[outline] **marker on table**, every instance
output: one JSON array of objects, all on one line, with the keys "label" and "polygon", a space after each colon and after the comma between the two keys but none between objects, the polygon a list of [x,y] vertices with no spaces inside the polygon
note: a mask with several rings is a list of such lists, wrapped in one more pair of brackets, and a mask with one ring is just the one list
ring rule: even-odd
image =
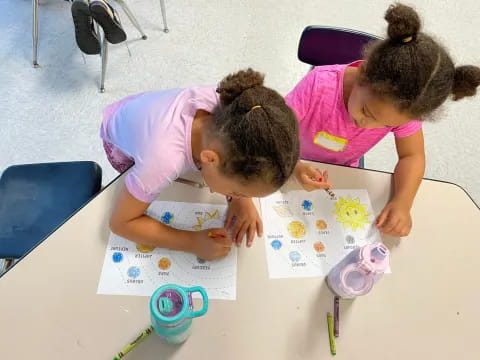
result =
[{"label": "marker on table", "polygon": [[114,360],[120,360],[137,345],[149,336],[153,331],[153,327],[151,326],[144,331],[131,343],[123,348],[113,359]]},{"label": "marker on table", "polygon": [[327,314],[327,318],[328,332],[329,336],[330,350],[332,355],[336,355],[336,347],[334,334],[333,325],[333,317],[331,313],[329,311]]},{"label": "marker on table", "polygon": [[334,301],[334,335],[335,337],[339,337],[339,297],[337,296],[335,296]]}]

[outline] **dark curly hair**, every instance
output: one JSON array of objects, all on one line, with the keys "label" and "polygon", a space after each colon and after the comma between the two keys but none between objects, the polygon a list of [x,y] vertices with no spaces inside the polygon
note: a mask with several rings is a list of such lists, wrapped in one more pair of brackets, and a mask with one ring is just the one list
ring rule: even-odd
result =
[{"label": "dark curly hair", "polygon": [[227,76],[218,85],[217,91],[220,95],[220,104],[213,110],[210,136],[220,140],[224,149],[221,169],[224,174],[234,176],[239,176],[246,181],[263,181],[277,188],[283,185],[292,173],[299,156],[299,145],[298,122],[293,112],[286,104],[282,96],[272,89],[263,86],[264,76],[250,68]]},{"label": "dark curly hair", "polygon": [[420,31],[421,25],[420,17],[413,8],[398,3],[390,6],[385,15],[385,19],[388,23],[388,36],[385,40],[377,41],[367,45],[365,52],[365,63],[361,65],[360,84],[368,85],[373,92],[381,97],[385,97],[394,103],[400,111],[405,112],[413,117],[420,118],[438,108],[451,94],[455,100],[476,94],[476,89],[480,83],[480,68],[470,65],[455,67],[447,51],[430,36]]}]

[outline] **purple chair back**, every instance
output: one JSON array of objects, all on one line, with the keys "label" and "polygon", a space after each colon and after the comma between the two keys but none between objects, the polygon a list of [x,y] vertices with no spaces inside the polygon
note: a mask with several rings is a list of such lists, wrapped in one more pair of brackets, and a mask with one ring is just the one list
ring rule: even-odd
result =
[{"label": "purple chair back", "polygon": [[298,49],[298,57],[300,61],[314,66],[340,64],[345,64],[353,62],[362,58],[363,49],[368,42],[380,39],[379,37],[366,33],[349,29],[341,28],[318,26],[307,26],[304,30],[301,36]]}]

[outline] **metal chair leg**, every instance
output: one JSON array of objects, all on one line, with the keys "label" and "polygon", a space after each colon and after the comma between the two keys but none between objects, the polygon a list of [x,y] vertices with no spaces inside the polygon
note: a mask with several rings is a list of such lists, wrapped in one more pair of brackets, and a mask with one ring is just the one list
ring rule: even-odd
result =
[{"label": "metal chair leg", "polygon": [[125,0],[115,0],[122,8],[134,26],[140,33],[143,40],[145,40],[147,39],[147,35],[142,30],[140,25],[131,11],[127,5],[124,1]]},{"label": "metal chair leg", "polygon": [[105,80],[107,67],[108,55],[108,42],[106,41],[104,32],[102,30],[101,35],[101,56],[102,64],[101,79],[99,92],[104,93],[105,91]]},{"label": "metal chair leg", "polygon": [[167,33],[169,32],[168,25],[167,26],[166,11],[165,0],[160,0],[160,4],[162,15],[163,22],[164,28],[163,32]]},{"label": "metal chair leg", "polygon": [[38,46],[38,14],[39,0],[32,0],[33,12],[33,27],[32,25],[33,31],[32,35],[33,41],[33,64],[34,68],[39,68],[37,56]]}]

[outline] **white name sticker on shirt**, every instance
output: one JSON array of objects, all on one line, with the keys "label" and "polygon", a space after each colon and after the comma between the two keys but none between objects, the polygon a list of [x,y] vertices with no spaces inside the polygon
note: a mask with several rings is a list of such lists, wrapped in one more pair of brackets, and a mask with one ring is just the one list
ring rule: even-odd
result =
[{"label": "white name sticker on shirt", "polygon": [[348,144],[348,140],[343,138],[338,137],[330,134],[324,131],[321,131],[316,134],[313,140],[314,144],[324,148],[332,151],[339,152],[344,151],[347,144]]}]

